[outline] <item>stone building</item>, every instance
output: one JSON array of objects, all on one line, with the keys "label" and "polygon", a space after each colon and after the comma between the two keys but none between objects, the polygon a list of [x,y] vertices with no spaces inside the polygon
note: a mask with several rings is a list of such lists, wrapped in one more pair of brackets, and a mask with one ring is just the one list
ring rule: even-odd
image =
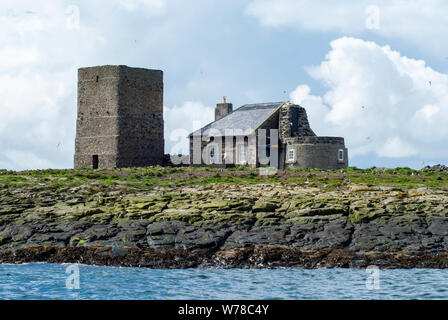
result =
[{"label": "stone building", "polygon": [[163,90],[163,72],[159,70],[153,70],[108,65],[78,69],[78,106],[74,163],[75,168],[86,167],[96,168],[137,167],[163,164],[164,150]]},{"label": "stone building", "polygon": [[252,104],[244,105],[234,111],[232,104],[224,101],[215,108],[215,121],[189,135],[190,145],[190,162],[194,165],[211,165],[224,167],[244,164],[254,167],[271,166],[279,169],[290,168],[308,168],[339,169],[348,167],[348,153],[343,137],[319,137],[314,133],[309,124],[306,111],[303,107],[287,102]]}]

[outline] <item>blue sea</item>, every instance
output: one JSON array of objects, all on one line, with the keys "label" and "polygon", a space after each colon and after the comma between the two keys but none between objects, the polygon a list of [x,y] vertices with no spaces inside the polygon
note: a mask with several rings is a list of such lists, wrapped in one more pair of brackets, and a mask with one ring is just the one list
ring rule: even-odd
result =
[{"label": "blue sea", "polygon": [[191,269],[159,270],[139,268],[128,268],[62,264],[33,263],[20,265],[0,264],[0,299],[167,299],[234,299],[238,300],[255,299],[448,299],[448,270],[426,269],[403,269],[370,271],[361,269],[317,269],[313,270],[291,269]]}]

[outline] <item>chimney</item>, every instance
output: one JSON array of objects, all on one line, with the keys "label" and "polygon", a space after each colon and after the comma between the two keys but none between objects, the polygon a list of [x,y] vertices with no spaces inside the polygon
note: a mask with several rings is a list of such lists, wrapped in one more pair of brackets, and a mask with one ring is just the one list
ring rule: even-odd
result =
[{"label": "chimney", "polygon": [[215,109],[215,121],[216,121],[226,116],[232,112],[233,110],[233,106],[231,103],[227,103],[226,101],[226,97],[224,95],[223,100],[223,102],[222,103],[218,103]]}]

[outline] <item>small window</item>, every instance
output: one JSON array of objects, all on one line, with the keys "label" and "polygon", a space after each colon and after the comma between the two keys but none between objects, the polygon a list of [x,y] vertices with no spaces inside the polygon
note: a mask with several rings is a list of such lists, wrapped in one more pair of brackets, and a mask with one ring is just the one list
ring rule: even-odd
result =
[{"label": "small window", "polygon": [[96,76],[96,82],[99,82],[99,76]]},{"label": "small window", "polygon": [[246,162],[246,150],[245,145],[241,144],[240,146],[239,144],[239,148],[238,151],[239,149],[238,155],[239,153],[239,162],[242,163]]},{"label": "small window", "polygon": [[288,152],[288,160],[290,161],[294,161],[295,159],[295,153],[293,149],[290,149]]},{"label": "small window", "polygon": [[344,151],[343,149],[339,149],[338,152],[338,161],[343,162],[344,160]]},{"label": "small window", "polygon": [[210,163],[214,163],[216,162],[215,155],[215,147],[211,147],[210,152]]}]

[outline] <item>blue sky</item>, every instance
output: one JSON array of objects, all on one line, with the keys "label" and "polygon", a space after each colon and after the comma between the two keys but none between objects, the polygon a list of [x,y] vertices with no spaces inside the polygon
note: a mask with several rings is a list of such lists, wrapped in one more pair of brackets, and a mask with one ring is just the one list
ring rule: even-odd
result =
[{"label": "blue sky", "polygon": [[448,156],[448,44],[445,39],[448,29],[448,4],[440,0],[351,1],[269,0],[194,0],[190,1],[162,0],[65,1],[61,0],[4,0],[0,5],[0,132],[0,169],[71,168],[73,163],[76,111],[77,68],[86,66],[116,64],[164,70],[165,93],[164,97],[166,152],[187,152],[185,135],[192,130],[194,121],[205,124],[213,120],[213,106],[225,96],[236,107],[248,103],[290,100],[307,108],[312,128],[318,135],[344,136],[349,150],[350,165],[361,167],[380,166],[407,166],[419,168],[427,164],[446,163]]}]

